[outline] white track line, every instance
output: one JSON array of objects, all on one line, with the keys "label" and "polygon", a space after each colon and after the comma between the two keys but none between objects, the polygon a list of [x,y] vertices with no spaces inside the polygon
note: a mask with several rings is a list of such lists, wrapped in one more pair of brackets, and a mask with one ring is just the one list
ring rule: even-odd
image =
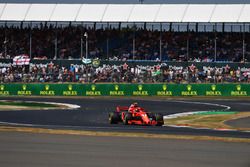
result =
[{"label": "white track line", "polygon": [[49,104],[60,105],[68,107],[63,109],[77,109],[81,107],[79,105],[64,103],[50,102],[33,101],[19,100],[0,100],[1,101],[6,102],[7,101],[22,102],[27,102],[36,103],[45,104]]},{"label": "white track line", "polygon": [[[190,112],[178,113],[164,116],[164,119],[169,119],[185,116],[192,115],[196,113],[198,113],[212,111],[214,110],[209,110],[205,111],[198,111]],[[191,104],[189,103],[194,104],[200,104],[214,106],[220,107],[225,108],[221,110],[226,111],[231,109],[231,107],[229,106],[224,105],[213,103],[201,102],[197,102],[181,101],[173,101],[176,102],[186,103]],[[215,111],[216,111],[215,109],[214,112]]]}]

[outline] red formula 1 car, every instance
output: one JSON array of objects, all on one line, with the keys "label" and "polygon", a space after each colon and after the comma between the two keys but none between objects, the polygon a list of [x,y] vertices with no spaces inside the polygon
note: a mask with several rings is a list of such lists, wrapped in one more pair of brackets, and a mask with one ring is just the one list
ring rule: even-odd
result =
[{"label": "red formula 1 car", "polygon": [[131,124],[140,125],[149,125],[162,126],[164,123],[162,114],[156,114],[145,111],[145,109],[141,107],[137,107],[132,109],[132,110],[128,107],[123,107],[119,106],[115,109],[117,110],[114,112],[109,113],[109,120],[110,124],[116,124],[120,122],[123,122],[123,124],[128,125],[133,125]]}]

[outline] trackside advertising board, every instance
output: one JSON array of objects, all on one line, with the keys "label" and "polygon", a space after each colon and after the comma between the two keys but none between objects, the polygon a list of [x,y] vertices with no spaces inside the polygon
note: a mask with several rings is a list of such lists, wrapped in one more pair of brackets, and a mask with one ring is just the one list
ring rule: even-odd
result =
[{"label": "trackside advertising board", "polygon": [[0,84],[0,96],[18,95],[23,96],[33,96],[31,95],[40,96],[250,96],[250,84]]}]

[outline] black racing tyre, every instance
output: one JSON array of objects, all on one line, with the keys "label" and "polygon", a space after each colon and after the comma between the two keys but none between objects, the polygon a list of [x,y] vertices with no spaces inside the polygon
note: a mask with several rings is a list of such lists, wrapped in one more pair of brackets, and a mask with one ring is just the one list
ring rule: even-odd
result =
[{"label": "black racing tyre", "polygon": [[119,113],[115,112],[111,112],[110,114],[109,112],[109,123],[112,124],[117,124],[119,122],[120,118],[119,117]]},{"label": "black racing tyre", "polygon": [[157,122],[156,126],[162,126],[164,124],[163,115],[161,114],[155,114],[156,122]]},{"label": "black racing tyre", "polygon": [[151,113],[147,113],[148,117],[152,120],[156,120],[155,115],[156,114]]},{"label": "black racing tyre", "polygon": [[128,125],[128,121],[132,119],[132,114],[130,113],[125,113],[124,120],[123,118],[123,123],[126,125]]}]

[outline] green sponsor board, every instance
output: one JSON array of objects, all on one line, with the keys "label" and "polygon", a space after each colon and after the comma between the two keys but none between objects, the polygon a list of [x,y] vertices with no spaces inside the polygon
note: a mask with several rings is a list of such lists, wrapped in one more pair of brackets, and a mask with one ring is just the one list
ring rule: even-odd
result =
[{"label": "green sponsor board", "polygon": [[249,85],[247,88],[246,85],[242,85],[238,84],[237,85],[233,85],[231,89],[229,90],[231,90],[230,93],[231,96],[248,96],[250,92],[249,91]]},{"label": "green sponsor board", "polygon": [[[30,84],[19,84],[21,85],[17,85],[16,90],[16,95],[20,95],[25,96],[23,95],[27,96],[25,95],[31,96],[29,95],[34,95],[32,92],[32,87],[34,87],[34,85]],[[14,88],[14,86],[12,86],[10,87]]]},{"label": "green sponsor board", "polygon": [[56,94],[56,90],[55,92],[56,88],[52,85],[46,84],[42,85],[38,85],[41,87],[37,90],[40,92],[35,92],[40,94],[38,95],[45,96],[55,96]]},{"label": "green sponsor board", "polygon": [[73,84],[63,84],[61,89],[62,89],[61,95],[62,94],[64,96],[75,96],[80,95],[79,88],[77,88],[77,85]]},{"label": "green sponsor board", "polygon": [[4,96],[9,95],[10,95],[10,93],[9,88],[10,90],[9,85],[0,85],[0,95]]},{"label": "green sponsor board", "polygon": [[108,95],[113,96],[125,96],[126,94],[125,95],[126,89],[125,84],[112,84],[114,85],[109,85],[108,88],[109,92],[108,90]]},{"label": "green sponsor board", "polygon": [[85,85],[85,89],[84,90],[83,95],[90,96],[101,96],[106,94],[103,92],[107,92],[106,91],[102,85],[95,84],[91,84],[89,85]]},{"label": "green sponsor board", "polygon": [[133,84],[135,85],[130,85],[131,90],[130,88],[130,91],[132,92],[130,92],[132,96],[147,96],[151,95],[150,85],[142,84]]},{"label": "green sponsor board", "polygon": [[173,91],[174,89],[173,90],[173,85],[161,84],[160,85],[156,85],[155,88],[156,92],[155,90],[156,94],[154,95],[159,96],[173,96],[175,92]]},{"label": "green sponsor board", "polygon": [[84,90],[82,95],[91,96],[124,96],[129,95],[128,92],[127,85],[125,84],[85,84],[87,85],[83,85],[83,90]]},{"label": "green sponsor board", "polygon": [[30,96],[34,95],[39,96],[250,96],[250,84],[49,84],[0,84],[0,96],[16,95],[25,96]]},{"label": "green sponsor board", "polygon": [[223,88],[222,85],[211,84],[211,85],[206,86],[205,96],[222,96],[223,92],[222,93]]},{"label": "green sponsor board", "polygon": [[198,93],[202,94],[202,92],[198,90],[201,88],[196,85],[193,85],[189,84],[187,85],[180,85],[180,88],[179,88],[181,91],[181,96],[198,96]]}]

